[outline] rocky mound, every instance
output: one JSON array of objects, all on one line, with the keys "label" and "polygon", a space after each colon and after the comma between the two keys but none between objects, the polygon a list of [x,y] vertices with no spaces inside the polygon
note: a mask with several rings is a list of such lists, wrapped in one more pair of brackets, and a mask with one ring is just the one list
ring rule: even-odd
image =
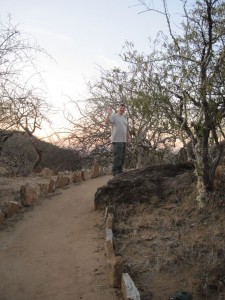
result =
[{"label": "rocky mound", "polygon": [[177,293],[184,295],[192,295],[194,299],[203,300],[208,299],[212,300],[225,299],[225,231],[224,222],[225,204],[224,189],[211,194],[203,210],[198,210],[195,199],[196,193],[195,189],[196,179],[191,165],[181,164],[177,165],[167,165],[153,166],[138,170],[131,171],[115,177],[104,186],[98,189],[95,195],[95,209],[101,209],[109,205],[113,206],[115,211],[114,232],[115,253],[122,256],[124,260],[125,272],[129,273],[137,286],[142,300],[157,299],[171,299]]},{"label": "rocky mound", "polygon": [[107,183],[107,185],[100,188],[96,191],[95,198],[95,209],[101,209],[108,205],[115,205],[121,203],[139,203],[144,202],[155,203],[162,203],[169,200],[171,196],[174,198],[174,192],[176,192],[177,197],[185,191],[192,191],[196,181],[196,178],[193,173],[194,170],[192,165],[188,164],[177,164],[175,165],[170,164],[166,165],[150,166],[142,169],[130,171],[114,177],[114,178]]}]

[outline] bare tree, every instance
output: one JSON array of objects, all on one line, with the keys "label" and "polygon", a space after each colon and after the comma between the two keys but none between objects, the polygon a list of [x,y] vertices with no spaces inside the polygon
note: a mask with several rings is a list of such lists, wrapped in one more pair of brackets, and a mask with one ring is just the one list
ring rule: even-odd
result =
[{"label": "bare tree", "polygon": [[[158,66],[155,70],[154,80],[161,93],[159,104],[169,119],[174,119],[180,131],[180,137],[185,147],[190,140],[194,156],[189,155],[189,159],[195,164],[195,170],[198,181],[197,187],[198,193],[197,199],[200,207],[204,206],[204,201],[207,197],[207,193],[211,190],[216,167],[220,161],[224,150],[224,120],[225,104],[224,100],[225,68],[225,10],[224,1],[216,0],[205,0],[197,1],[194,7],[188,10],[187,7],[188,1],[183,1],[184,17],[180,29],[181,33],[174,33],[172,28],[166,0],[163,0],[164,9],[163,13],[166,18],[170,34],[170,39],[164,38],[161,49],[156,56],[148,61],[149,65],[158,60]],[[146,1],[138,1],[145,6],[146,11],[157,11],[146,4]]]},{"label": "bare tree", "polygon": [[[166,0],[162,0],[164,11],[160,12],[166,18],[170,36],[160,35],[150,54],[146,55],[141,54],[131,48],[125,51],[121,56],[129,65],[125,72],[117,68],[108,71],[101,70],[100,79],[89,85],[93,98],[87,100],[87,109],[82,112],[82,118],[73,124],[74,130],[70,141],[80,141],[80,147],[105,145],[110,131],[103,124],[105,107],[110,106],[115,107],[122,100],[128,104],[128,115],[134,147],[130,149],[136,156],[138,162],[143,155],[142,149],[149,148],[147,141],[152,145],[158,145],[174,144],[178,136],[187,150],[189,161],[194,164],[197,178],[197,199],[199,207],[203,206],[209,192],[212,188],[216,168],[222,157],[224,150],[224,129],[225,99],[224,95],[225,77],[225,7],[222,0],[199,0],[191,9],[187,8],[188,1],[183,1],[184,17],[180,25],[179,32],[175,33],[172,28]],[[148,6],[145,1],[140,1],[147,11],[159,13],[157,9]]]},{"label": "bare tree", "polygon": [[[48,122],[47,113],[50,108],[44,97],[43,91],[39,88],[34,87],[30,82],[32,72],[38,73],[36,65],[36,54],[39,53],[48,54],[35,43],[32,44],[29,39],[20,32],[17,27],[12,25],[10,16],[7,23],[0,22],[0,65],[1,69],[0,76],[0,132],[1,144],[0,149],[2,149],[4,141],[5,141],[11,136],[14,131],[22,131],[27,133],[31,138],[37,129],[40,129],[42,122]],[[41,159],[41,152],[34,143],[34,145],[38,155],[38,159],[35,168]]]},{"label": "bare tree", "polygon": [[[141,168],[143,164],[144,157],[149,161],[151,154],[160,147],[165,149],[168,144],[173,145],[176,139],[175,135],[169,128],[165,129],[166,120],[163,115],[158,109],[156,96],[154,87],[145,84],[146,74],[149,75],[150,69],[146,68],[145,74],[141,62],[139,66],[130,65],[129,71],[123,71],[117,68],[110,70],[100,69],[100,78],[95,81],[89,83],[90,92],[93,97],[86,100],[82,109],[78,103],[74,103],[80,112],[81,118],[74,120],[73,115],[67,116],[67,118],[73,126],[71,134],[69,136],[69,141],[76,147],[88,151],[99,148],[101,152],[103,147],[110,149],[110,128],[104,124],[104,121],[107,109],[109,106],[116,110],[120,102],[125,102],[127,105],[127,113],[129,124],[129,129],[132,140],[131,144],[128,148],[128,152],[130,160],[130,166]],[[127,52],[126,56],[132,56],[131,52]]]}]

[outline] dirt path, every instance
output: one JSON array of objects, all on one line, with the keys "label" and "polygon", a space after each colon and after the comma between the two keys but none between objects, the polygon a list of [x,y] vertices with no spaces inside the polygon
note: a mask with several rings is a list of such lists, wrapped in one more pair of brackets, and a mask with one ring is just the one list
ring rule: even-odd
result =
[{"label": "dirt path", "polygon": [[18,222],[14,227],[4,229],[0,231],[0,300],[71,300],[75,300],[79,299],[88,300],[112,300],[121,299],[120,295],[113,289],[109,287],[109,283],[106,272],[106,261],[104,255],[104,236],[96,225],[103,222],[103,214],[93,210],[93,204],[94,194],[98,186],[104,185],[112,176],[105,176],[83,182],[79,185],[72,185],[68,188],[62,191],[48,199],[42,199],[38,205],[35,205],[34,209],[24,214],[22,221]]}]

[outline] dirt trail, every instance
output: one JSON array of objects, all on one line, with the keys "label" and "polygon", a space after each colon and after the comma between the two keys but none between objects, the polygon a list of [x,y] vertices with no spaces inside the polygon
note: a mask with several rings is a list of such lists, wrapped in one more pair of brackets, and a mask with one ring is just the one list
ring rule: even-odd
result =
[{"label": "dirt trail", "polygon": [[109,287],[109,283],[106,272],[106,261],[104,255],[104,234],[100,234],[99,228],[95,226],[103,221],[102,213],[94,211],[93,204],[94,194],[97,188],[105,184],[112,176],[105,176],[83,182],[79,185],[72,185],[63,190],[57,191],[58,194],[47,199],[43,199],[31,210],[23,215],[23,219],[13,227],[4,229],[0,231],[0,300],[68,300],[72,299],[95,300],[112,300],[121,299],[120,295],[116,294],[115,290]]}]

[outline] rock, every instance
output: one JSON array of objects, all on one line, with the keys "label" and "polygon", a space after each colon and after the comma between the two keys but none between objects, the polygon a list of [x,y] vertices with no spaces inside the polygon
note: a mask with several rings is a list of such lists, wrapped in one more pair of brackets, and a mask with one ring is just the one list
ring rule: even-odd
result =
[{"label": "rock", "polygon": [[48,189],[48,193],[52,193],[55,192],[56,187],[56,183],[54,179],[51,178],[49,182]]},{"label": "rock", "polygon": [[92,177],[92,173],[91,169],[87,169],[87,173],[88,179],[91,179]]},{"label": "rock", "polygon": [[80,175],[81,173],[81,177],[83,181],[84,181],[89,179],[89,175],[87,170],[86,169],[82,169]]},{"label": "rock", "polygon": [[81,182],[82,182],[82,178],[81,173],[77,171],[78,172],[75,172],[73,173],[71,178],[72,182],[76,183]]},{"label": "rock", "polygon": [[115,257],[115,253],[113,244],[112,240],[108,238],[107,240],[106,238],[105,245],[105,255],[107,260],[108,258],[108,260],[112,258],[113,257]]},{"label": "rock", "polygon": [[40,190],[40,194],[42,197],[46,197],[48,195],[49,185],[48,183],[39,183],[38,185]]},{"label": "rock", "polygon": [[99,168],[99,163],[96,161],[95,160],[92,170],[92,178],[95,178],[99,176],[99,174],[100,168],[99,170],[100,166]]},{"label": "rock", "polygon": [[112,167],[110,166],[105,166],[107,167],[103,167],[103,172],[105,175],[109,175],[112,174]]},{"label": "rock", "polygon": [[54,174],[54,172],[49,168],[44,168],[41,173],[42,177],[43,176],[49,177],[47,176],[53,176]]},{"label": "rock", "polygon": [[61,175],[58,175],[56,182],[56,188],[61,188],[69,184],[70,182],[70,181],[69,177],[62,175],[64,174],[59,174]]},{"label": "rock", "polygon": [[113,206],[119,203],[139,203],[147,201],[156,205],[166,199],[176,190],[177,195],[179,196],[179,190],[183,192],[184,188],[193,192],[196,181],[196,178],[193,172],[194,168],[189,164],[179,164],[175,165],[169,164],[167,165],[160,165],[150,166],[142,169],[132,170],[116,176],[112,179],[108,181],[107,185],[104,186],[97,189],[94,200],[94,205],[95,209],[105,209],[105,207],[109,205]]},{"label": "rock", "polygon": [[89,169],[82,169],[79,173],[78,171],[74,173],[78,174],[77,176],[82,178],[83,181],[87,180],[92,178],[92,171]]},{"label": "rock", "polygon": [[106,228],[106,241],[111,241],[109,242],[113,243],[113,234],[112,229]]},{"label": "rock", "polygon": [[108,273],[109,280],[112,287],[117,288],[121,287],[121,282],[124,265],[124,262],[122,257],[120,256],[113,256],[109,259],[107,259]]},{"label": "rock", "polygon": [[113,227],[113,223],[114,215],[110,213],[109,213],[107,218],[106,221],[106,229],[111,229],[112,231]]},{"label": "rock", "polygon": [[25,185],[21,186],[20,192],[21,202],[23,205],[27,207],[32,205],[38,198],[39,197],[37,187],[32,186],[30,183],[26,183]]},{"label": "rock", "polygon": [[2,209],[3,214],[4,212],[5,217],[9,218],[12,217],[13,214],[17,213],[20,207],[20,203],[15,201],[8,201],[4,203]]},{"label": "rock", "polygon": [[114,215],[115,211],[113,206],[110,206],[106,207],[104,219],[106,223],[106,221],[107,219],[109,214]]},{"label": "rock", "polygon": [[123,273],[122,277],[121,288],[122,293],[125,300],[140,300],[140,294],[133,281],[128,273]]},{"label": "rock", "polygon": [[121,282],[124,265],[124,261],[122,257],[123,256],[116,256],[114,250],[112,241],[109,239],[105,241],[105,254],[107,261],[108,276],[110,283],[112,287],[119,287],[121,286]]}]

